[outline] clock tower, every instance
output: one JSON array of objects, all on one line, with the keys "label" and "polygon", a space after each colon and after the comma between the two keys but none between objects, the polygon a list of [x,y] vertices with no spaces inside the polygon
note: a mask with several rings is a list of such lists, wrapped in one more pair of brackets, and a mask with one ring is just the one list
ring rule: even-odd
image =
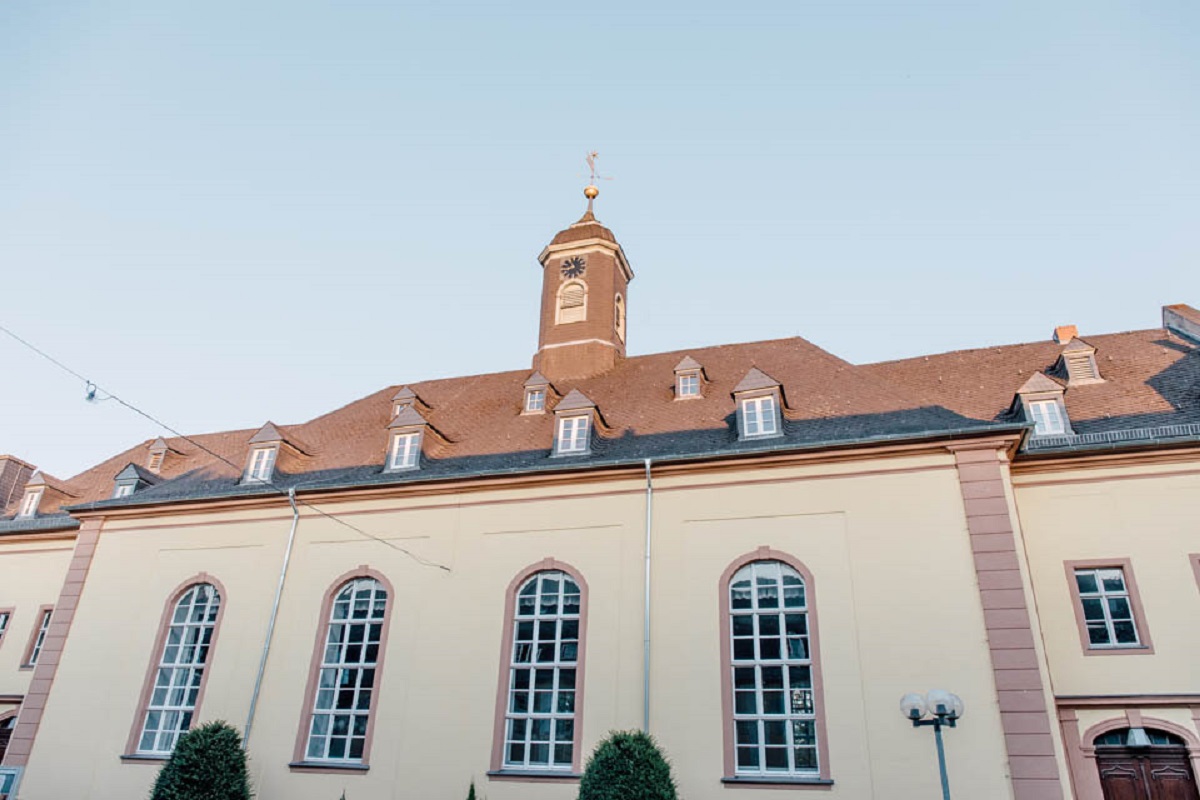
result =
[{"label": "clock tower", "polygon": [[587,211],[577,222],[558,233],[538,257],[543,270],[543,282],[538,350],[533,359],[533,367],[553,381],[594,376],[610,370],[626,355],[626,317],[628,284],[634,276],[623,251],[612,232],[597,220],[593,212],[593,202],[599,191],[593,184],[584,189],[588,202]]}]

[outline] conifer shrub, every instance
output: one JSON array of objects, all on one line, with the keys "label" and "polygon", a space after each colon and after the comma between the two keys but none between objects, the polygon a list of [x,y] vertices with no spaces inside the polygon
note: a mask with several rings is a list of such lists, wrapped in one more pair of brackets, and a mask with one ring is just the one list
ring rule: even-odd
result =
[{"label": "conifer shrub", "polygon": [[669,763],[653,738],[641,731],[617,731],[601,742],[589,759],[580,783],[579,800],[677,800],[677,794]]},{"label": "conifer shrub", "polygon": [[475,787],[473,779],[470,784],[469,791],[467,796],[467,800],[476,800],[476,794]]},{"label": "conifer shrub", "polygon": [[217,721],[186,732],[178,740],[171,756],[158,775],[151,796],[151,800],[247,800],[251,798],[245,753],[241,746],[241,739],[238,731],[225,722]]}]

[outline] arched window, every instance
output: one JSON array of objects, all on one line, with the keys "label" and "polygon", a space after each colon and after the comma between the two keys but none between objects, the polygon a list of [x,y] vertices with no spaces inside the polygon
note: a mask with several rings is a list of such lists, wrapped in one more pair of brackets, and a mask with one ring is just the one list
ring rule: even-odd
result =
[{"label": "arched window", "polygon": [[791,564],[771,557],[736,563],[723,582],[723,606],[727,671],[723,693],[727,715],[726,772],[731,776],[786,776],[817,779],[828,778],[824,743],[815,619],[811,606],[811,578]]},{"label": "arched window", "polygon": [[211,582],[191,584],[177,598],[160,634],[156,648],[157,660],[152,670],[148,697],[144,702],[135,746],[137,754],[169,756],[181,734],[190,729],[204,683],[206,668],[213,645],[221,607],[221,594]]},{"label": "arched window", "polygon": [[579,765],[579,728],[577,724],[582,686],[584,607],[584,591],[578,578],[561,568],[547,568],[525,575],[516,586],[508,600],[509,618],[503,659],[507,668],[501,701],[505,713],[497,722],[497,749],[493,756],[493,769],[578,771]]},{"label": "arched window", "polygon": [[303,745],[296,761],[316,762],[366,763],[375,695],[378,689],[388,618],[388,588],[373,575],[361,574],[341,583],[327,598],[322,617],[326,622],[317,641],[314,670],[303,733]]},{"label": "arched window", "polygon": [[560,324],[578,322],[586,320],[586,303],[587,289],[585,284],[580,281],[570,281],[563,284],[558,291],[557,316],[556,322]]},{"label": "arched window", "polygon": [[625,341],[626,318],[625,307],[625,301],[619,293],[615,298],[614,319],[615,330],[620,340]]}]

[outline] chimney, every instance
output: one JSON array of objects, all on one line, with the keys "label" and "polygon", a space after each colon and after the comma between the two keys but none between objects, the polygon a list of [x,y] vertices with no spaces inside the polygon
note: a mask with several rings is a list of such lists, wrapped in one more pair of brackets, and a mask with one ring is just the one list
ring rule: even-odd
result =
[{"label": "chimney", "polygon": [[1061,325],[1055,328],[1053,338],[1056,343],[1061,344],[1065,344],[1077,337],[1078,334],[1076,325]]},{"label": "chimney", "polygon": [[35,470],[33,466],[11,455],[0,455],[0,515],[4,514],[5,510],[22,496],[26,485]]},{"label": "chimney", "polygon": [[1176,334],[1200,344],[1200,311],[1186,304],[1176,304],[1162,307],[1163,327]]}]

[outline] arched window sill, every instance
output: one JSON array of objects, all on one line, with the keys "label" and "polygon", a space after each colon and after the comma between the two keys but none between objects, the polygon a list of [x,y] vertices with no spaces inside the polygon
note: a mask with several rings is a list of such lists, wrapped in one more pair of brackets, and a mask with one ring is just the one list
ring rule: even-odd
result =
[{"label": "arched window sill", "polygon": [[522,770],[502,769],[500,770],[493,770],[486,773],[490,780],[513,781],[525,781],[555,783],[578,783],[583,775],[576,773],[558,772],[534,770]]},{"label": "arched window sill", "polygon": [[364,773],[369,770],[369,765],[360,763],[314,762],[302,761],[288,763],[289,769],[294,772],[313,772],[317,773],[328,772],[353,772]]},{"label": "arched window sill", "polygon": [[816,789],[828,789],[834,785],[834,781],[831,779],[812,777],[764,776],[735,776],[733,777],[722,777],[721,782],[726,785],[733,785],[750,787],[757,786],[769,787],[774,786],[787,786],[799,789],[809,788]]}]

